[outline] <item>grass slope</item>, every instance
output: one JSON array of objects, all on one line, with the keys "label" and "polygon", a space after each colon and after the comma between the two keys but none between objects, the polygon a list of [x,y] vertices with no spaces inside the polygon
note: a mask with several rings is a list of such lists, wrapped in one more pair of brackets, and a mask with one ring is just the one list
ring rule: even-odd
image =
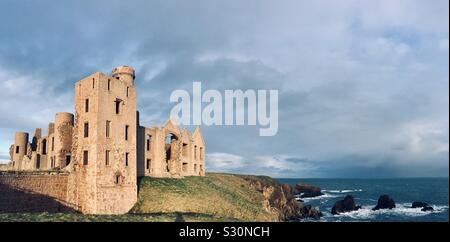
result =
[{"label": "grass slope", "polygon": [[187,177],[183,179],[156,178],[146,177],[141,180],[138,202],[130,212],[139,214],[160,212],[165,213],[170,213],[179,212],[183,213],[206,214],[221,220],[265,221],[272,220],[276,220],[276,216],[265,209],[263,205],[264,199],[263,195],[259,192],[249,187],[249,182],[241,176],[228,174],[210,173],[203,177]]}]

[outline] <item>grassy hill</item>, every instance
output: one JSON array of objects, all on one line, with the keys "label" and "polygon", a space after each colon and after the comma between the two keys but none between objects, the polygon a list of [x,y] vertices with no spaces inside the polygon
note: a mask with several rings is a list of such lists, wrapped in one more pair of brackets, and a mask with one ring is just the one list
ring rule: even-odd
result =
[{"label": "grassy hill", "polygon": [[276,221],[285,220],[294,215],[298,207],[287,189],[269,177],[225,174],[219,173],[209,173],[204,177],[188,177],[181,179],[159,178],[144,177],[140,179],[138,201],[128,214],[122,215],[86,215],[70,213],[62,213],[52,214],[48,213],[28,214],[0,214],[0,221]]}]

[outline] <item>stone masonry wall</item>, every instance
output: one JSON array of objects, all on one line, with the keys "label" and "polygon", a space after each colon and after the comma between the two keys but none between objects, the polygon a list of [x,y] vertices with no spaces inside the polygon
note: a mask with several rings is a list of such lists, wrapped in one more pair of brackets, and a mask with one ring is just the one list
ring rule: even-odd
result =
[{"label": "stone masonry wall", "polygon": [[69,174],[59,173],[0,173],[0,212],[37,212],[42,211],[51,212],[72,211],[75,206],[67,202],[68,200],[68,196]]}]

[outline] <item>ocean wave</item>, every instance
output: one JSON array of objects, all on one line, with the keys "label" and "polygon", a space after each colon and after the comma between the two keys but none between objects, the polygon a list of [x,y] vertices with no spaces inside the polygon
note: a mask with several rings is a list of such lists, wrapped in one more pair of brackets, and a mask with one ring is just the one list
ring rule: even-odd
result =
[{"label": "ocean wave", "polygon": [[368,206],[364,206],[360,209],[356,211],[348,212],[333,216],[336,217],[340,217],[344,218],[346,217],[354,219],[363,220],[368,220],[376,218],[377,216],[384,215],[404,216],[413,217],[418,217],[427,215],[435,213],[440,213],[448,210],[449,206],[439,205],[430,205],[433,207],[433,211],[421,211],[421,208],[411,208],[411,203],[404,203],[400,204],[396,204],[396,207],[392,209],[382,209],[374,211],[372,209],[375,205]]},{"label": "ocean wave", "polygon": [[338,194],[345,193],[360,192],[363,190],[361,189],[356,189],[354,190],[322,190],[323,194],[323,195],[320,196],[303,198],[299,197],[302,195],[296,195],[295,197],[297,201],[300,200],[302,200],[306,202],[313,200],[328,199],[333,198],[337,198],[343,196]]},{"label": "ocean wave", "polygon": [[298,198],[306,202],[313,200],[326,199],[340,197],[337,195],[326,193],[324,193],[324,195],[314,197],[302,198]]},{"label": "ocean wave", "polygon": [[360,189],[354,189],[352,190],[348,189],[346,190],[322,190],[323,192],[334,193],[348,193],[357,192],[361,192],[364,190]]}]

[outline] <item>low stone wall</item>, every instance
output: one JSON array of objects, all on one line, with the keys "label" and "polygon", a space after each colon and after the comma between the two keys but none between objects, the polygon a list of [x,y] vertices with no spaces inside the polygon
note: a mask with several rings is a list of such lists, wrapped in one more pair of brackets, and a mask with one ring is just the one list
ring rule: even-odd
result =
[{"label": "low stone wall", "polygon": [[68,188],[70,175],[65,173],[36,173],[38,172],[30,173],[22,172],[18,173],[6,172],[2,172],[0,175],[0,212],[54,212],[73,211],[70,207],[74,207],[68,203]]}]

